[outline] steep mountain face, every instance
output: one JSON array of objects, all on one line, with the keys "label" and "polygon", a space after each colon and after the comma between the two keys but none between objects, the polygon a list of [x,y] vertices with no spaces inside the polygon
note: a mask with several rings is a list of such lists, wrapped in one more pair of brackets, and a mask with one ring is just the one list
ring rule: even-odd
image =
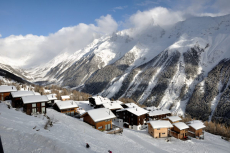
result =
[{"label": "steep mountain face", "polygon": [[94,40],[95,41],[82,49],[77,51],[72,55],[65,53],[61,54],[48,63],[26,71],[33,76],[32,80],[35,82],[40,81],[58,84],[93,94],[97,94],[111,98],[117,99],[123,97],[129,97],[142,104],[149,106],[153,105],[162,108],[170,108],[174,113],[184,115],[184,113],[188,113],[194,117],[204,120],[214,120],[230,124],[229,92],[230,92],[229,64],[230,52],[230,15],[225,16],[212,18],[210,17],[195,17],[176,24],[173,27],[165,29],[157,25],[151,25],[143,29],[131,29],[125,30]]}]

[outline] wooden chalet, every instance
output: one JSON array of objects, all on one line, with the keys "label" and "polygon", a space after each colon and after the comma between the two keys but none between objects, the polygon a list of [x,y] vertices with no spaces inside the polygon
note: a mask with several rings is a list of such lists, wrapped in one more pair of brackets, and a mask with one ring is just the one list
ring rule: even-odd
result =
[{"label": "wooden chalet", "polygon": [[137,104],[133,103],[123,103],[120,105],[124,108],[128,108],[139,107]]},{"label": "wooden chalet", "polygon": [[16,92],[17,90],[15,86],[9,86],[3,85],[1,86],[0,87],[0,101],[3,101],[11,99],[9,98],[11,97],[9,97],[11,92]]},{"label": "wooden chalet", "polygon": [[182,121],[182,119],[180,117],[176,116],[168,116],[162,120],[167,120],[171,122],[169,123],[173,123],[171,124],[176,123]]},{"label": "wooden chalet", "polygon": [[103,104],[106,103],[110,103],[111,102],[108,98],[99,96],[94,96],[89,98],[89,103],[92,107],[97,108],[103,108],[104,107]]},{"label": "wooden chalet", "polygon": [[70,100],[70,96],[68,95],[64,95],[62,96],[61,97],[62,102],[63,101]]},{"label": "wooden chalet", "polygon": [[189,127],[188,131],[188,135],[195,138],[204,138],[204,134],[203,130],[206,126],[204,125],[202,121],[196,120],[194,120],[187,123],[187,124]]},{"label": "wooden chalet", "polygon": [[83,121],[91,125],[96,129],[100,130],[104,130],[109,131],[111,128],[112,130],[112,119],[116,118],[116,117],[109,109],[103,108],[100,108],[96,109],[90,110],[81,115],[82,118],[83,116]]},{"label": "wooden chalet", "polygon": [[171,116],[171,111],[170,111],[167,109],[158,109],[150,111],[147,115],[147,120],[149,121],[154,120],[158,120],[166,118],[167,116]]},{"label": "wooden chalet", "polygon": [[155,138],[157,138],[168,137],[169,135],[170,130],[168,130],[174,126],[168,121],[164,120],[158,120],[156,121],[149,121],[148,124],[148,133]]},{"label": "wooden chalet", "polygon": [[148,111],[142,108],[133,106],[132,108],[127,108],[119,110],[116,111],[116,115],[119,121],[119,126],[124,127],[126,127],[132,129],[139,130],[145,127],[147,127],[146,120]]},{"label": "wooden chalet", "polygon": [[53,104],[53,108],[59,112],[63,113],[67,115],[73,116],[76,115],[77,111],[77,107],[78,108],[80,107],[72,100],[68,100],[66,101],[56,101],[54,105]]},{"label": "wooden chalet", "polygon": [[56,94],[48,94],[50,95],[46,95],[49,101],[47,104],[48,107],[49,105],[49,107],[54,105],[55,100],[57,100]]},{"label": "wooden chalet", "polygon": [[176,122],[178,123],[174,123],[173,126],[173,127],[170,131],[171,136],[174,136],[175,138],[182,139],[186,138],[188,135],[188,130],[189,128],[185,123],[181,122]]},{"label": "wooden chalet", "polygon": [[22,97],[25,96],[31,96],[36,94],[32,91],[18,91],[16,92],[11,92],[9,98],[10,96],[10,98],[12,101],[12,107],[16,108],[21,107],[23,106]]},{"label": "wooden chalet", "polygon": [[110,109],[115,115],[116,113],[116,111],[124,108],[118,103],[114,103],[112,102],[110,103],[104,103],[102,104],[104,108]]},{"label": "wooden chalet", "polygon": [[45,114],[46,112],[46,103],[49,101],[45,95],[32,95],[30,96],[24,96],[22,97],[23,107],[23,111],[26,112],[27,115],[31,115],[39,113],[41,114]]}]

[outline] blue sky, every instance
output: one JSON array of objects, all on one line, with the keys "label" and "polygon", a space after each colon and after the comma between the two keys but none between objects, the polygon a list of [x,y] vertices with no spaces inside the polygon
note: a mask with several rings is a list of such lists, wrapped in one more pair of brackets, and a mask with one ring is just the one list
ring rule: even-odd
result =
[{"label": "blue sky", "polygon": [[127,17],[133,14],[138,10],[142,11],[160,5],[164,7],[168,7],[165,2],[151,1],[144,3],[145,1],[136,0],[130,1],[132,0],[64,0],[21,0],[23,1],[15,0],[8,0],[6,1],[0,1],[0,33],[2,37],[6,37],[10,35],[24,35],[29,34],[42,35],[46,36],[50,33],[54,33],[63,27],[67,27],[76,25],[80,23],[91,24],[95,24],[95,20],[101,16],[111,14],[113,18],[117,21],[121,21],[126,20]]},{"label": "blue sky", "polygon": [[129,28],[146,28],[153,20],[156,25],[164,27],[171,26],[192,16],[220,16],[230,13],[230,0],[0,0],[0,55],[6,59],[12,59],[16,62],[18,66],[27,67],[41,64],[49,61],[58,55],[65,52],[71,54],[78,50],[83,48],[97,38],[121,30]]}]

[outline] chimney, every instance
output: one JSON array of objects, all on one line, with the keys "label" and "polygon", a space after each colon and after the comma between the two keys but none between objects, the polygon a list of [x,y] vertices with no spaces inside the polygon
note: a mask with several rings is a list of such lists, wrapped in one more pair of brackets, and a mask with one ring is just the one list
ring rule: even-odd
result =
[{"label": "chimney", "polygon": [[137,107],[136,110],[137,112]]},{"label": "chimney", "polygon": [[13,85],[12,88],[13,90]]}]

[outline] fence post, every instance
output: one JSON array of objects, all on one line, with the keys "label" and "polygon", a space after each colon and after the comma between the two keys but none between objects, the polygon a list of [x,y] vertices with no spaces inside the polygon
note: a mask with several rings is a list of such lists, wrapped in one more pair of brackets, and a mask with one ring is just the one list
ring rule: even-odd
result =
[{"label": "fence post", "polygon": [[1,139],[1,135],[0,137],[0,153],[4,153],[2,142]]}]

